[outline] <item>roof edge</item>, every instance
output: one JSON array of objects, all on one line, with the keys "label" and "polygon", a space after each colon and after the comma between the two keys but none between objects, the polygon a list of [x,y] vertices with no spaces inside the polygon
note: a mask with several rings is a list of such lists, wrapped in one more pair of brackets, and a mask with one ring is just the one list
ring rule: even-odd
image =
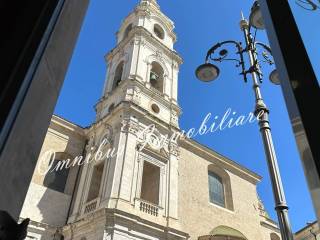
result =
[{"label": "roof edge", "polygon": [[227,165],[232,169],[243,174],[244,174],[250,178],[255,184],[261,181],[262,177],[256,173],[249,169],[241,165],[225,156],[217,152],[205,145],[200,143],[193,139],[187,138],[183,138],[185,139],[181,139],[181,142],[186,144],[190,146],[191,147],[198,149],[203,152],[209,156],[215,157],[223,163]]}]

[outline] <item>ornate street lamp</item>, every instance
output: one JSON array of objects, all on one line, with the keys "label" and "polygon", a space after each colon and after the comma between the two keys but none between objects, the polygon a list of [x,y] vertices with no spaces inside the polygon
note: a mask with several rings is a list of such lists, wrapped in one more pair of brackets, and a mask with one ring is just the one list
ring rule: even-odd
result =
[{"label": "ornate street lamp", "polygon": [[265,30],[264,22],[262,16],[262,14],[260,10],[259,3],[256,1],[255,1],[251,9],[251,13],[249,19],[249,21],[250,25],[257,29],[263,30],[264,28]]},{"label": "ornate street lamp", "polygon": [[[281,179],[276,155],[271,134],[269,123],[269,111],[263,100],[260,88],[263,77],[260,67],[260,62],[264,62],[270,65],[273,65],[273,61],[269,58],[272,53],[270,47],[262,43],[256,41],[255,37],[257,29],[263,29],[264,27],[261,15],[259,10],[259,6],[257,2],[255,2],[251,10],[250,19],[250,23],[242,16],[240,23],[240,27],[244,35],[245,45],[244,49],[241,42],[231,40],[222,42],[215,45],[208,51],[205,59],[205,63],[197,68],[196,73],[197,78],[204,82],[208,82],[216,79],[220,72],[218,67],[210,62],[210,60],[215,62],[230,61],[236,61],[236,67],[242,68],[240,73],[243,77],[245,82],[247,82],[247,75],[250,74],[252,78],[255,97],[255,108],[254,112],[257,117],[259,116],[259,124],[262,137],[271,180],[278,219],[279,223],[279,227],[281,232],[282,240],[293,240],[292,230],[289,222],[288,211]],[[236,47],[237,58],[232,58],[228,57],[228,50],[221,47],[230,44]],[[269,79],[276,84],[280,83],[276,69],[270,75]],[[263,48],[262,60],[258,61],[258,48]],[[249,67],[247,70],[244,59],[245,53],[248,57],[249,61]],[[254,27],[255,32],[253,37],[251,33],[251,27]],[[218,49],[223,49],[219,51]]]}]

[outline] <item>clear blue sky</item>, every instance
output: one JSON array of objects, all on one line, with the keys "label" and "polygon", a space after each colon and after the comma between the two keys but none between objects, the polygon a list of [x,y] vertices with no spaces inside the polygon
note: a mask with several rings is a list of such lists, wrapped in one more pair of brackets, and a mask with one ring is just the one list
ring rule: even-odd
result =
[{"label": "clear blue sky", "polygon": [[[158,0],[163,12],[175,22],[178,39],[175,48],[184,59],[184,63],[181,67],[179,78],[179,103],[183,110],[180,120],[181,128],[187,130],[193,127],[198,127],[206,114],[210,112],[214,115],[222,116],[225,111],[230,108],[240,114],[246,114],[253,110],[254,104],[254,97],[251,84],[243,82],[242,77],[238,75],[239,69],[235,68],[233,63],[227,62],[220,64],[221,74],[218,80],[209,84],[205,84],[197,80],[194,75],[195,68],[202,63],[207,49],[217,42],[230,39],[242,41],[242,34],[239,29],[240,11],[243,10],[244,14],[248,16],[252,1],[246,1],[178,0]],[[122,21],[135,6],[139,0],[122,0],[112,1],[92,0],[77,44],[69,70],[56,108],[54,113],[85,127],[94,121],[95,115],[93,106],[101,96],[106,70],[104,55],[115,46],[116,41],[115,34],[119,28]],[[280,87],[271,84],[267,78],[271,68],[265,67],[265,79],[262,89],[265,100],[270,109],[270,120],[287,199],[292,226],[294,231],[304,227],[307,221],[316,220],[313,209],[288,116]],[[273,197],[262,142],[257,124],[246,124],[248,125],[197,137],[196,140],[256,172],[264,178],[258,187],[258,191],[271,217],[276,220]],[[258,32],[258,41],[267,42],[265,32]],[[319,37],[319,30],[314,33]]]}]

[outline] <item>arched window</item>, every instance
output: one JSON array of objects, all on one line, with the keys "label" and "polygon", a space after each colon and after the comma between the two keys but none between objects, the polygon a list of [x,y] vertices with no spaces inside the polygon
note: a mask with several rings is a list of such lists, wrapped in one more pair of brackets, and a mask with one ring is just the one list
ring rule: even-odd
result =
[{"label": "arched window", "polygon": [[214,173],[209,171],[208,175],[209,177],[209,192],[210,202],[211,202],[220,206],[225,207],[225,198],[224,187],[223,182],[221,177]]},{"label": "arched window", "polygon": [[154,32],[155,34],[158,38],[163,40],[164,38],[164,31],[163,29],[160,25],[156,24],[154,26]]},{"label": "arched window", "polygon": [[119,63],[116,69],[114,77],[113,85],[112,90],[114,90],[119,84],[122,79],[123,71],[124,67],[124,63],[123,61]]},{"label": "arched window", "polygon": [[198,237],[198,240],[248,240],[241,232],[237,230],[227,226],[222,225],[215,228],[211,231],[210,231],[209,235],[205,235],[201,236]]},{"label": "arched window", "polygon": [[163,87],[164,75],[164,71],[160,64],[156,62],[152,62],[151,66],[150,77],[150,82],[151,86],[161,92],[163,92]]},{"label": "arched window", "polygon": [[210,164],[208,167],[208,188],[209,200],[210,202],[222,207],[226,208],[232,211],[234,210],[232,193],[231,182],[230,177],[227,171],[221,167],[215,164]]},{"label": "arched window", "polygon": [[131,24],[130,24],[126,27],[123,37],[124,40],[129,34],[132,29],[133,25]]}]

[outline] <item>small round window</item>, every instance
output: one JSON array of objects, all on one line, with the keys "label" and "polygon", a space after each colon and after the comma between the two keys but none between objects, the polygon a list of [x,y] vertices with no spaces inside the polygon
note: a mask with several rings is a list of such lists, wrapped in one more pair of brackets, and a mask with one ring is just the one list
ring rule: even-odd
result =
[{"label": "small round window", "polygon": [[164,39],[164,31],[162,27],[160,25],[156,24],[154,26],[154,32],[156,36],[160,39]]},{"label": "small round window", "polygon": [[153,104],[152,103],[151,108],[154,113],[159,113],[160,111],[160,109],[158,105],[157,104]]}]

